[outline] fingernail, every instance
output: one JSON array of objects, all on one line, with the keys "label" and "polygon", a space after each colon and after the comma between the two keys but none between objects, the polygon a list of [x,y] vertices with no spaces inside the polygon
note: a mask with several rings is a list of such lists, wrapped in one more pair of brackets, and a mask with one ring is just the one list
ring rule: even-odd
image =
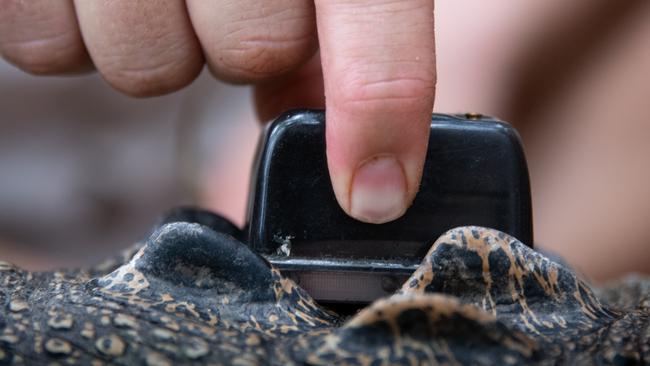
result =
[{"label": "fingernail", "polygon": [[406,181],[403,168],[397,159],[391,156],[380,156],[368,160],[361,165],[354,174],[351,190],[351,203],[350,212],[352,217],[365,222],[378,224],[394,220],[402,215],[407,208]]}]

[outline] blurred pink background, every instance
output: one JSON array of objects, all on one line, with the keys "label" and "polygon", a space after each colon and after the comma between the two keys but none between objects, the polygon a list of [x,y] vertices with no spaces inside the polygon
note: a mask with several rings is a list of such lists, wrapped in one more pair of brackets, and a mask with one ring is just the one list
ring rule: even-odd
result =
[{"label": "blurred pink background", "polygon": [[[527,2],[463,0],[436,4],[438,77],[435,112],[477,112],[494,115],[517,126],[526,145],[531,175],[536,239],[539,246],[557,252],[593,280],[604,280],[632,272],[650,273],[650,242],[644,232],[650,221],[650,96],[650,3],[646,1],[539,1]],[[96,74],[73,77],[36,77],[25,74],[0,60],[0,257],[33,270],[92,263],[143,237],[164,210],[180,204],[196,204],[215,210],[242,226],[252,157],[260,129],[251,105],[250,88],[224,85],[205,72],[188,88],[167,96],[143,100],[129,98],[114,91]]]}]

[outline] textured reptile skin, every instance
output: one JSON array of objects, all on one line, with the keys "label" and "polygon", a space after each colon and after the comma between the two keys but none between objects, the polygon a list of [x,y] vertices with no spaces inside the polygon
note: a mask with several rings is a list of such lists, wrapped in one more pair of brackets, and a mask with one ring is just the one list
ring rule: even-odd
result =
[{"label": "textured reptile skin", "polygon": [[303,290],[232,236],[196,223],[178,222],[161,225],[148,239],[120,257],[89,270],[70,270],[42,273],[30,273],[0,261],[0,364],[143,364],[152,365],[201,364],[245,365],[338,364],[365,365],[412,364],[644,364],[650,361],[650,280],[646,278],[627,279],[622,284],[594,291],[565,265],[551,260],[501,232],[479,227],[464,227],[451,230],[436,241],[419,268],[394,296],[379,300],[347,319],[321,307]]}]

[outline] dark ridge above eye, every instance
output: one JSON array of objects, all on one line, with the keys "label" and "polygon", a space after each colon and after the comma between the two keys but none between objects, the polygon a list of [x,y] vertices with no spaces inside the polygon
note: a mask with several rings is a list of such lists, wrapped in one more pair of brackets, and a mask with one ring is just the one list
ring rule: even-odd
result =
[{"label": "dark ridge above eye", "polygon": [[148,238],[142,257],[135,262],[136,269],[144,273],[172,284],[192,288],[198,288],[231,294],[238,293],[245,295],[251,301],[268,300],[272,302],[275,298],[273,290],[274,281],[270,265],[261,257],[253,252],[244,244],[229,235],[217,232],[208,227],[196,223],[177,222],[162,225]]},{"label": "dark ridge above eye", "polygon": [[181,222],[196,223],[208,227],[217,232],[230,235],[239,240],[244,238],[242,230],[226,218],[205,209],[187,206],[181,206],[172,209],[166,213],[155,227],[160,227],[168,223]]}]

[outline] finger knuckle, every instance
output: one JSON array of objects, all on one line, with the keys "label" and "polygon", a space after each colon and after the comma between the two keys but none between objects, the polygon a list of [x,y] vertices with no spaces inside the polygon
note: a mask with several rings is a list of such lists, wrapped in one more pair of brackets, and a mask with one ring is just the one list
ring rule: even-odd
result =
[{"label": "finger knuckle", "polygon": [[296,6],[277,7],[270,7],[263,9],[257,7],[249,12],[240,19],[232,20],[221,27],[212,59],[215,74],[219,77],[226,79],[233,79],[241,81],[254,81],[280,75],[296,67],[310,58],[318,47],[313,11],[299,0],[290,2]]},{"label": "finger knuckle", "polygon": [[160,60],[153,64],[143,64],[137,61],[126,59],[104,64],[99,68],[102,75],[113,87],[121,92],[134,97],[146,97],[162,95],[181,89],[191,83],[199,74],[201,67],[201,63],[197,62],[189,62],[185,59]]},{"label": "finger knuckle", "polygon": [[48,75],[62,73],[70,71],[80,64],[86,56],[85,51],[82,44],[68,34],[61,34],[35,39],[29,39],[3,43],[1,49],[4,58],[22,70],[35,75]]},{"label": "finger knuckle", "polygon": [[258,37],[235,41],[225,43],[216,56],[214,70],[218,77],[226,79],[237,79],[247,81],[254,81],[280,75],[294,68],[308,58],[314,50],[311,45],[313,41],[311,36],[296,38],[284,38]]}]

